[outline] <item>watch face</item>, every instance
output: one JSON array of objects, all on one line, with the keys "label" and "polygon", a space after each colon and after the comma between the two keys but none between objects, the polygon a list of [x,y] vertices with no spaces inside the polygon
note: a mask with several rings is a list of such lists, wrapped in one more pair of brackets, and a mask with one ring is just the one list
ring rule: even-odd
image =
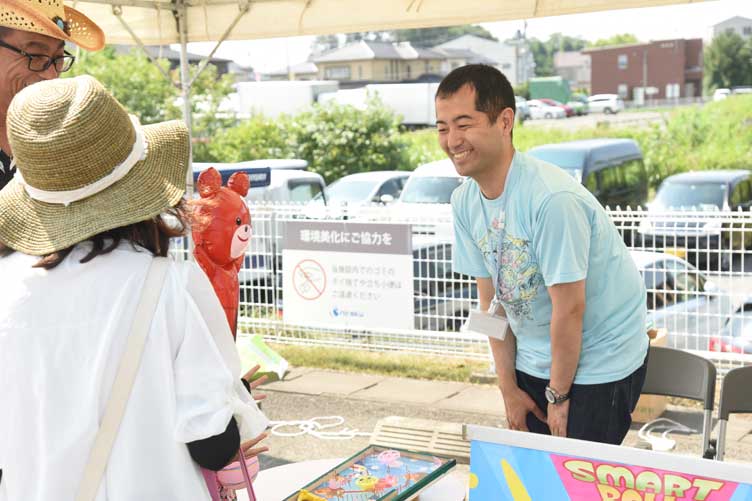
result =
[{"label": "watch face", "polygon": [[550,388],[546,388],[545,391],[545,397],[548,402],[552,404],[554,404],[556,401],[555,395],[554,395],[552,390]]}]

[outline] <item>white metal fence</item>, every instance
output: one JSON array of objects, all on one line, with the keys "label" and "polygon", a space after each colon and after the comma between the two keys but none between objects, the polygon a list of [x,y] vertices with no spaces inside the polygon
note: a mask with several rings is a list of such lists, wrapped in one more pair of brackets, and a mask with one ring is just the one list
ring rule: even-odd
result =
[{"label": "white metal fence", "polygon": [[[339,347],[384,352],[406,352],[488,360],[487,339],[483,336],[458,331],[466,315],[477,303],[475,280],[453,273],[451,268],[452,232],[451,209],[447,206],[406,207],[398,205],[348,209],[337,209],[300,205],[251,205],[254,235],[241,274],[241,309],[239,325],[243,331],[263,334],[267,340],[282,343]],[[608,213],[630,249],[646,283],[649,315],[653,325],[667,329],[667,346],[694,351],[715,361],[721,371],[752,362],[752,255],[752,215],[748,212],[655,212],[615,209]],[[414,329],[400,331],[370,325],[366,328],[344,328],[331,325],[290,325],[283,320],[284,300],[282,287],[285,264],[282,258],[282,229],[285,222],[300,219],[411,224],[413,232]]]}]

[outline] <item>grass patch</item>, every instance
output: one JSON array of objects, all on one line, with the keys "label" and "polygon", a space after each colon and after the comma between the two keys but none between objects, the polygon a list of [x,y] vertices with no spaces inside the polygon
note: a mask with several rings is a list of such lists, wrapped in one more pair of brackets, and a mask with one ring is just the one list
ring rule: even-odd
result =
[{"label": "grass patch", "polygon": [[473,374],[488,372],[489,364],[485,362],[431,356],[379,353],[332,348],[278,344],[269,345],[287,360],[291,366],[309,367],[351,372],[376,374],[417,379],[465,382],[473,382]]}]

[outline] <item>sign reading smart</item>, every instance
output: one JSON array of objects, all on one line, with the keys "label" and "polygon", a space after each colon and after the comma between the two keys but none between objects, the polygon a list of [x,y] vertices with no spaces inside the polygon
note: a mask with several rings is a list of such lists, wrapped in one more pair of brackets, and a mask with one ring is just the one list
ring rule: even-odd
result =
[{"label": "sign reading smart", "polygon": [[471,441],[470,501],[504,500],[515,501],[545,500],[554,501],[752,501],[752,467],[743,465],[577,440],[475,426],[467,426],[465,434]]},{"label": "sign reading smart", "polygon": [[414,316],[411,226],[396,224],[291,221],[286,224],[283,233],[283,263],[285,272],[283,277],[284,321],[293,324],[341,327],[372,327],[402,329],[412,329]]}]

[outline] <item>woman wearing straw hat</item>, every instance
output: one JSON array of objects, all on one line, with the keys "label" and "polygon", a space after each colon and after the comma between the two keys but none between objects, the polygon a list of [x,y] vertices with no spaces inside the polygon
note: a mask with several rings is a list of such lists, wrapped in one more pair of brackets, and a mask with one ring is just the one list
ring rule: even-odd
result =
[{"label": "woman wearing straw hat", "polygon": [[104,45],[104,34],[97,25],[77,10],[64,6],[62,0],[1,0],[0,5],[0,190],[11,179],[15,170],[10,159],[11,150],[6,135],[6,115],[9,104],[16,93],[32,83],[56,78],[71,67],[76,58],[63,50],[66,40],[88,50],[100,50]]},{"label": "woman wearing straw hat", "polygon": [[[217,470],[232,460],[242,440],[249,456],[265,449],[253,448],[268,423],[240,381],[240,365],[222,309],[207,278],[193,262],[166,262],[169,239],[183,231],[182,201],[189,156],[189,133],[180,121],[142,126],[91,76],[41,82],[18,93],[8,111],[8,132],[19,172],[0,194],[0,240],[7,248],[0,260],[3,293],[0,320],[0,463],[5,471],[2,486],[8,500],[72,500],[83,488],[99,444],[116,390],[121,388],[121,370],[137,330],[135,320],[146,317],[143,349],[113,441],[92,498],[99,501],[166,500],[209,500],[209,494],[196,462]],[[164,264],[165,276],[158,287],[143,287],[157,261]],[[145,296],[155,289],[153,314],[140,315]],[[167,224],[161,215],[170,212],[178,222]]]}]

